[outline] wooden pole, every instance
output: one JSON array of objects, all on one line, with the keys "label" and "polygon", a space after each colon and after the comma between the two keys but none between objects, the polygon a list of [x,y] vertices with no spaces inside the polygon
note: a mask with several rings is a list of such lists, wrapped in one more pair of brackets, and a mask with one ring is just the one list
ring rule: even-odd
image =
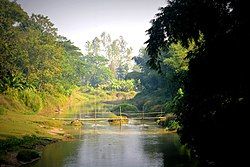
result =
[{"label": "wooden pole", "polygon": [[144,109],[143,112],[142,119],[144,119]]},{"label": "wooden pole", "polygon": [[120,121],[120,128],[122,124],[121,120],[122,122],[121,111],[121,105],[119,109]]},{"label": "wooden pole", "polygon": [[96,107],[94,110],[94,119],[96,119]]},{"label": "wooden pole", "polygon": [[94,116],[94,124],[96,127],[96,94],[95,96],[95,103]]},{"label": "wooden pole", "polygon": [[144,128],[144,112],[145,108],[143,104],[142,118],[142,123]]}]

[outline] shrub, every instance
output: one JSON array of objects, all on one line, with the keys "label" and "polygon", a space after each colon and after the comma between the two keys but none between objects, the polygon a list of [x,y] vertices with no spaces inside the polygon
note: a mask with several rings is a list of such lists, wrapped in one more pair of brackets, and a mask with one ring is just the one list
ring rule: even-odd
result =
[{"label": "shrub", "polygon": [[135,88],[134,84],[134,80],[120,80],[114,79],[110,84],[102,85],[100,87],[105,90],[114,91],[122,91],[126,92],[133,91]]},{"label": "shrub", "polygon": [[2,115],[6,113],[6,109],[4,108],[5,107],[0,105],[0,115]]},{"label": "shrub", "polygon": [[25,90],[20,92],[20,99],[24,102],[27,107],[31,108],[33,112],[37,112],[41,110],[43,105],[42,104],[42,100],[38,93],[38,92],[33,89],[25,89]]},{"label": "shrub", "polygon": [[[8,103],[13,102],[12,106],[8,106],[7,104],[4,104],[5,109],[6,108],[10,107],[15,110],[16,108],[20,111],[25,109],[28,110],[30,109],[30,111],[36,112],[40,111],[43,105],[42,100],[39,93],[34,89],[33,88],[29,88],[22,90],[18,90],[13,88],[9,88],[3,93],[6,95],[6,99],[7,97],[9,98]],[[20,106],[21,106],[25,107],[21,109]],[[19,108],[17,107],[18,105],[19,107]]]},{"label": "shrub", "polygon": [[19,99],[19,90],[12,88],[7,88],[7,90],[3,93],[12,99],[18,101]]},{"label": "shrub", "polygon": [[119,105],[118,105],[111,109],[112,112],[119,113],[120,111],[121,108],[121,112],[138,112],[138,111],[137,107],[131,104],[124,103]]},{"label": "shrub", "polygon": [[167,122],[166,121],[168,130],[177,130],[181,127],[180,126],[178,122],[174,120],[171,120]]}]

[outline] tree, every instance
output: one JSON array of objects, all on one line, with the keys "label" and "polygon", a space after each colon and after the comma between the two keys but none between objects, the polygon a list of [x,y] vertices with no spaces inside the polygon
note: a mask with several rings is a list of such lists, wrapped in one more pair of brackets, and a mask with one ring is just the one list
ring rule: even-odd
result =
[{"label": "tree", "polygon": [[70,41],[63,37],[57,35],[57,30],[47,16],[33,14],[30,18],[16,2],[11,2],[7,0],[1,0],[0,13],[0,31],[1,35],[0,42],[0,92],[7,91],[8,87],[23,90],[27,88],[35,89],[40,91],[59,92],[68,94],[68,91],[72,85],[79,85],[85,72],[83,59],[79,49],[73,45]]},{"label": "tree", "polygon": [[61,36],[59,36],[58,39],[58,41],[60,44],[64,49],[64,53],[62,65],[63,66],[62,71],[62,81],[68,85],[81,85],[82,83],[83,76],[87,73],[86,72],[84,68],[85,67],[85,63],[83,60],[83,55],[78,47],[74,46],[72,42],[65,37]]},{"label": "tree", "polygon": [[[48,17],[49,16],[46,16],[39,14],[38,15],[32,14],[30,20],[31,18],[31,26],[32,26],[40,31],[44,34],[48,34],[55,37],[57,36],[57,28],[55,28],[53,23],[52,23]],[[33,23],[35,24],[32,24]]]},{"label": "tree", "polygon": [[9,2],[8,0],[0,0],[0,57],[0,92],[4,91],[9,86],[17,87],[22,88],[26,83],[21,71],[20,70],[22,67],[22,56],[25,56],[25,52],[20,48],[18,44],[21,40],[20,36],[21,32],[25,29],[25,25],[28,21],[28,17],[27,13],[22,10],[20,6],[13,2]]},{"label": "tree", "polygon": [[[167,6],[160,9],[160,11],[151,22],[152,24],[151,28],[147,31],[150,36],[147,42],[147,50],[150,56],[150,60],[148,62],[152,68],[162,71],[162,67],[161,50],[169,47],[173,43],[181,42],[182,46],[188,48],[191,40],[195,42],[195,49],[188,52],[189,64],[189,68],[186,79],[184,81],[184,95],[183,100],[180,106],[178,117],[182,127],[179,132],[182,142],[187,144],[194,155],[199,157],[202,163],[206,165],[215,164],[218,166],[232,165],[233,161],[228,161],[237,159],[231,152],[240,152],[243,145],[232,146],[231,143],[243,143],[238,138],[232,135],[232,131],[239,131],[239,126],[244,133],[246,113],[250,109],[247,101],[249,101],[249,81],[246,80],[249,75],[247,68],[247,47],[249,43],[248,39],[250,35],[249,30],[249,11],[246,6],[246,2],[231,0],[212,1],[204,0],[199,1],[195,0],[169,0]],[[237,161],[238,163],[243,161]]]},{"label": "tree", "polygon": [[103,32],[100,37],[96,37],[91,41],[87,41],[86,44],[86,50],[88,55],[97,56],[101,56],[107,59],[107,65],[109,68],[117,78],[123,79],[126,77],[125,76],[132,67],[132,48],[127,46],[127,43],[121,35],[118,39],[112,40],[109,34]]},{"label": "tree", "polygon": [[111,81],[114,77],[113,73],[107,65],[108,61],[109,60],[105,57],[101,55],[101,50],[100,43],[101,42],[96,36],[92,42],[88,41],[86,47],[86,51],[87,51],[86,55],[84,55],[82,59],[83,59],[84,64],[83,68],[85,72],[84,72],[82,80],[83,84],[90,84],[93,86],[97,86],[103,84],[107,82],[111,82]]}]

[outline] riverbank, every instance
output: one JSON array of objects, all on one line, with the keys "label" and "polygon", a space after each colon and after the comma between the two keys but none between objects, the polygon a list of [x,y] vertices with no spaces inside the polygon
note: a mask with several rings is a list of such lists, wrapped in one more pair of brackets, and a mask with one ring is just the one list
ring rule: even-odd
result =
[{"label": "riverbank", "polygon": [[[94,102],[120,100],[130,98],[134,96],[134,93],[128,92],[109,92],[86,87],[74,89],[71,96],[59,96],[57,100],[56,99],[52,100],[52,97],[46,96],[50,99],[44,99],[44,104],[42,109],[38,112],[34,113],[23,103],[21,99],[17,99],[14,94],[8,95],[4,94],[0,94],[0,106],[3,111],[0,115],[0,165],[21,166],[23,162],[17,159],[19,151],[30,152],[30,157],[35,157],[24,163],[31,163],[34,160],[38,160],[44,147],[49,144],[58,141],[64,141],[73,140],[74,136],[68,130],[64,121],[53,119],[58,117],[76,112],[77,108],[87,104],[91,106]],[[26,142],[27,138],[29,142]]]},{"label": "riverbank", "polygon": [[13,137],[4,140],[0,140],[0,161],[1,167],[4,166],[20,166],[26,164],[31,163],[39,159],[40,159],[42,151],[46,145],[59,141],[59,139],[40,137],[39,137],[32,135],[34,136],[25,136],[21,138]]},{"label": "riverbank", "polygon": [[25,106],[22,102],[10,97],[6,95],[0,95],[1,107],[8,111],[0,115],[0,166],[20,166],[24,164],[33,162],[41,157],[41,153],[44,147],[49,144],[57,141],[64,140],[71,138],[70,134],[66,133],[63,128],[63,121],[53,120],[51,116],[57,114],[55,109],[59,106],[66,107],[69,99],[64,101],[64,103],[54,103],[52,102],[48,105],[44,107],[44,109],[37,113],[32,113],[27,106]]}]

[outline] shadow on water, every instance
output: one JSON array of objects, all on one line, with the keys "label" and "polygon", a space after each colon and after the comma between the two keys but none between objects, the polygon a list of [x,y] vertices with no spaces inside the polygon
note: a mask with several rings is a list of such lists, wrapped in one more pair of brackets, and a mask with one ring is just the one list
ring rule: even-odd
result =
[{"label": "shadow on water", "polygon": [[111,125],[106,121],[99,122],[86,122],[83,127],[79,129],[75,129],[76,136],[79,140],[71,142],[60,142],[47,146],[43,153],[42,158],[33,166],[38,167],[76,167],[78,166],[95,167],[166,167],[193,166],[188,157],[188,152],[180,145],[178,134],[169,134],[152,122],[144,122],[144,124],[140,124],[135,121],[130,121],[130,124],[119,126]]}]

